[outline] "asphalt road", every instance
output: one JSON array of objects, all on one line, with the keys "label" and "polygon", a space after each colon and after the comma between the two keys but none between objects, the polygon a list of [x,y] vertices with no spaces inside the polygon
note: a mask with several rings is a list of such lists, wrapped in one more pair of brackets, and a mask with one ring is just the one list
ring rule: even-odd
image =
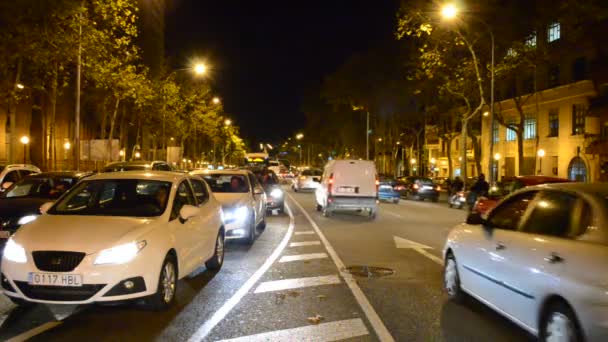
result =
[{"label": "asphalt road", "polygon": [[524,341],[532,339],[524,331],[473,299],[462,305],[449,302],[442,290],[441,250],[449,228],[464,220],[465,211],[449,209],[445,203],[403,201],[399,204],[382,204],[378,217],[374,220],[355,214],[337,214],[330,218],[322,217],[314,208],[313,194],[289,192],[289,205],[292,215],[270,216],[267,227],[252,247],[232,241],[228,246],[224,267],[219,273],[213,274],[202,269],[195,275],[179,282],[176,306],[166,312],[148,312],[138,305],[63,307],[38,305],[30,308],[15,308],[0,327],[0,340],[30,338],[36,341],[115,341],[119,340],[140,341],[215,341],[219,340],[252,341],[298,340],[407,341]]}]

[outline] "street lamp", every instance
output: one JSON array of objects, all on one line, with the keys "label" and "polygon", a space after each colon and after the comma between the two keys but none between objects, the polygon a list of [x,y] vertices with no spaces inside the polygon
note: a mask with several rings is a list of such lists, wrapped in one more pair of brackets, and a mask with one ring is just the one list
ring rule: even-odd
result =
[{"label": "street lamp", "polygon": [[495,153],[493,158],[494,158],[495,161],[499,161],[501,158],[501,154],[499,153]]},{"label": "street lamp", "polygon": [[233,122],[229,119],[227,119],[224,121],[224,125],[226,126],[230,126],[232,123]]},{"label": "street lamp", "polygon": [[67,151],[69,151],[71,147],[71,146],[70,142],[66,142],[65,144],[64,142],[63,148]]},{"label": "street lamp", "polygon": [[296,136],[297,141],[298,140],[301,140],[304,136],[304,134],[300,133],[299,132]]},{"label": "street lamp", "polygon": [[435,158],[431,158],[430,162],[432,163],[430,164],[436,164],[436,159]]},{"label": "street lamp", "polygon": [[206,65],[202,63],[197,63],[194,67],[194,71],[196,75],[203,75],[206,73],[207,69]]},{"label": "street lamp", "polygon": [[23,136],[20,138],[20,142],[23,144],[24,148],[23,164],[27,163],[26,162],[26,158],[27,146],[29,144],[30,140],[28,136]]},{"label": "street lamp", "polygon": [[138,151],[136,152],[135,153],[135,158],[138,159],[141,157],[141,153]]},{"label": "street lamp", "polygon": [[542,174],[542,163],[543,157],[544,157],[546,153],[544,149],[539,149],[537,152],[537,154],[539,158],[539,174]]},{"label": "street lamp", "polygon": [[214,97],[212,100],[213,104],[217,104],[216,105],[220,103],[221,102],[219,98],[218,97]]},{"label": "street lamp", "polygon": [[22,90],[23,89],[26,87],[22,84],[21,83],[17,83],[16,86],[17,88]]},{"label": "street lamp", "polygon": [[458,8],[453,4],[446,4],[442,7],[441,11],[441,14],[443,18],[448,19],[452,19],[456,17],[458,13]]}]

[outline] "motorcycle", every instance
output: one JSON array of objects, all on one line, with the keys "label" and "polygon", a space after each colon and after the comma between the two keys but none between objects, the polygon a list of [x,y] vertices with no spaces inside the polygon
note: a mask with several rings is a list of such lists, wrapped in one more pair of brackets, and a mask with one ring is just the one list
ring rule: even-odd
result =
[{"label": "motorcycle", "polygon": [[460,209],[464,208],[464,207],[467,202],[467,195],[464,191],[460,191],[455,193],[448,199],[448,204],[450,208],[455,208]]}]

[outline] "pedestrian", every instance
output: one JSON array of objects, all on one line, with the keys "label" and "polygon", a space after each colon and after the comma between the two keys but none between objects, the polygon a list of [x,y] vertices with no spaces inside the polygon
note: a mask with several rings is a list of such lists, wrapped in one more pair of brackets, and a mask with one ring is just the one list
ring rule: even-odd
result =
[{"label": "pedestrian", "polygon": [[489,183],[485,180],[485,176],[482,172],[478,178],[471,188],[467,201],[469,205],[469,211],[472,211],[475,203],[478,198],[484,196],[488,196],[489,188]]},{"label": "pedestrian", "polygon": [[452,193],[455,194],[463,190],[464,186],[464,182],[462,181],[460,177],[457,176],[452,183]]},{"label": "pedestrian", "polygon": [[449,177],[445,179],[445,184],[448,194],[448,198],[451,197],[452,193],[452,181],[450,177]]}]

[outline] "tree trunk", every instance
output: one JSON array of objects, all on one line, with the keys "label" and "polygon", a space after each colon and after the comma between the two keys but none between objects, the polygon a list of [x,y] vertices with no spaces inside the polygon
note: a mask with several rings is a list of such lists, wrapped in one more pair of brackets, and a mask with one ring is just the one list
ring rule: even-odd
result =
[{"label": "tree trunk", "polygon": [[448,178],[453,178],[453,166],[451,152],[451,145],[453,140],[453,136],[450,136],[448,139],[447,145],[447,149],[448,169],[449,175],[448,173]]},{"label": "tree trunk", "polygon": [[120,142],[120,149],[125,148],[125,152],[126,154],[127,140],[128,132],[127,117],[127,113],[126,106],[122,106],[122,114],[120,122],[119,132]]},{"label": "tree trunk", "polygon": [[118,111],[120,102],[120,98],[116,98],[115,106],[112,118],[110,124],[110,131],[109,133],[107,146],[108,146],[107,151],[109,158],[108,158],[111,162],[112,158],[112,142],[115,124]]},{"label": "tree trunk", "polygon": [[522,169],[524,162],[524,155],[523,151],[524,147],[523,130],[523,125],[519,125],[520,127],[516,130],[517,142],[518,164],[519,162],[518,169],[518,175],[522,175]]},{"label": "tree trunk", "polygon": [[469,124],[467,128],[468,132],[468,135],[472,142],[473,151],[475,160],[475,164],[477,173],[478,176],[482,173],[481,162],[481,147],[479,141],[479,139],[474,135],[470,125]]},{"label": "tree trunk", "polygon": [[52,161],[49,170],[56,170],[57,166],[56,131],[56,110],[58,79],[58,68],[56,64],[55,72],[51,87],[50,101],[51,103],[51,116],[49,126],[49,137],[50,135],[49,144],[49,149],[51,156]]}]

